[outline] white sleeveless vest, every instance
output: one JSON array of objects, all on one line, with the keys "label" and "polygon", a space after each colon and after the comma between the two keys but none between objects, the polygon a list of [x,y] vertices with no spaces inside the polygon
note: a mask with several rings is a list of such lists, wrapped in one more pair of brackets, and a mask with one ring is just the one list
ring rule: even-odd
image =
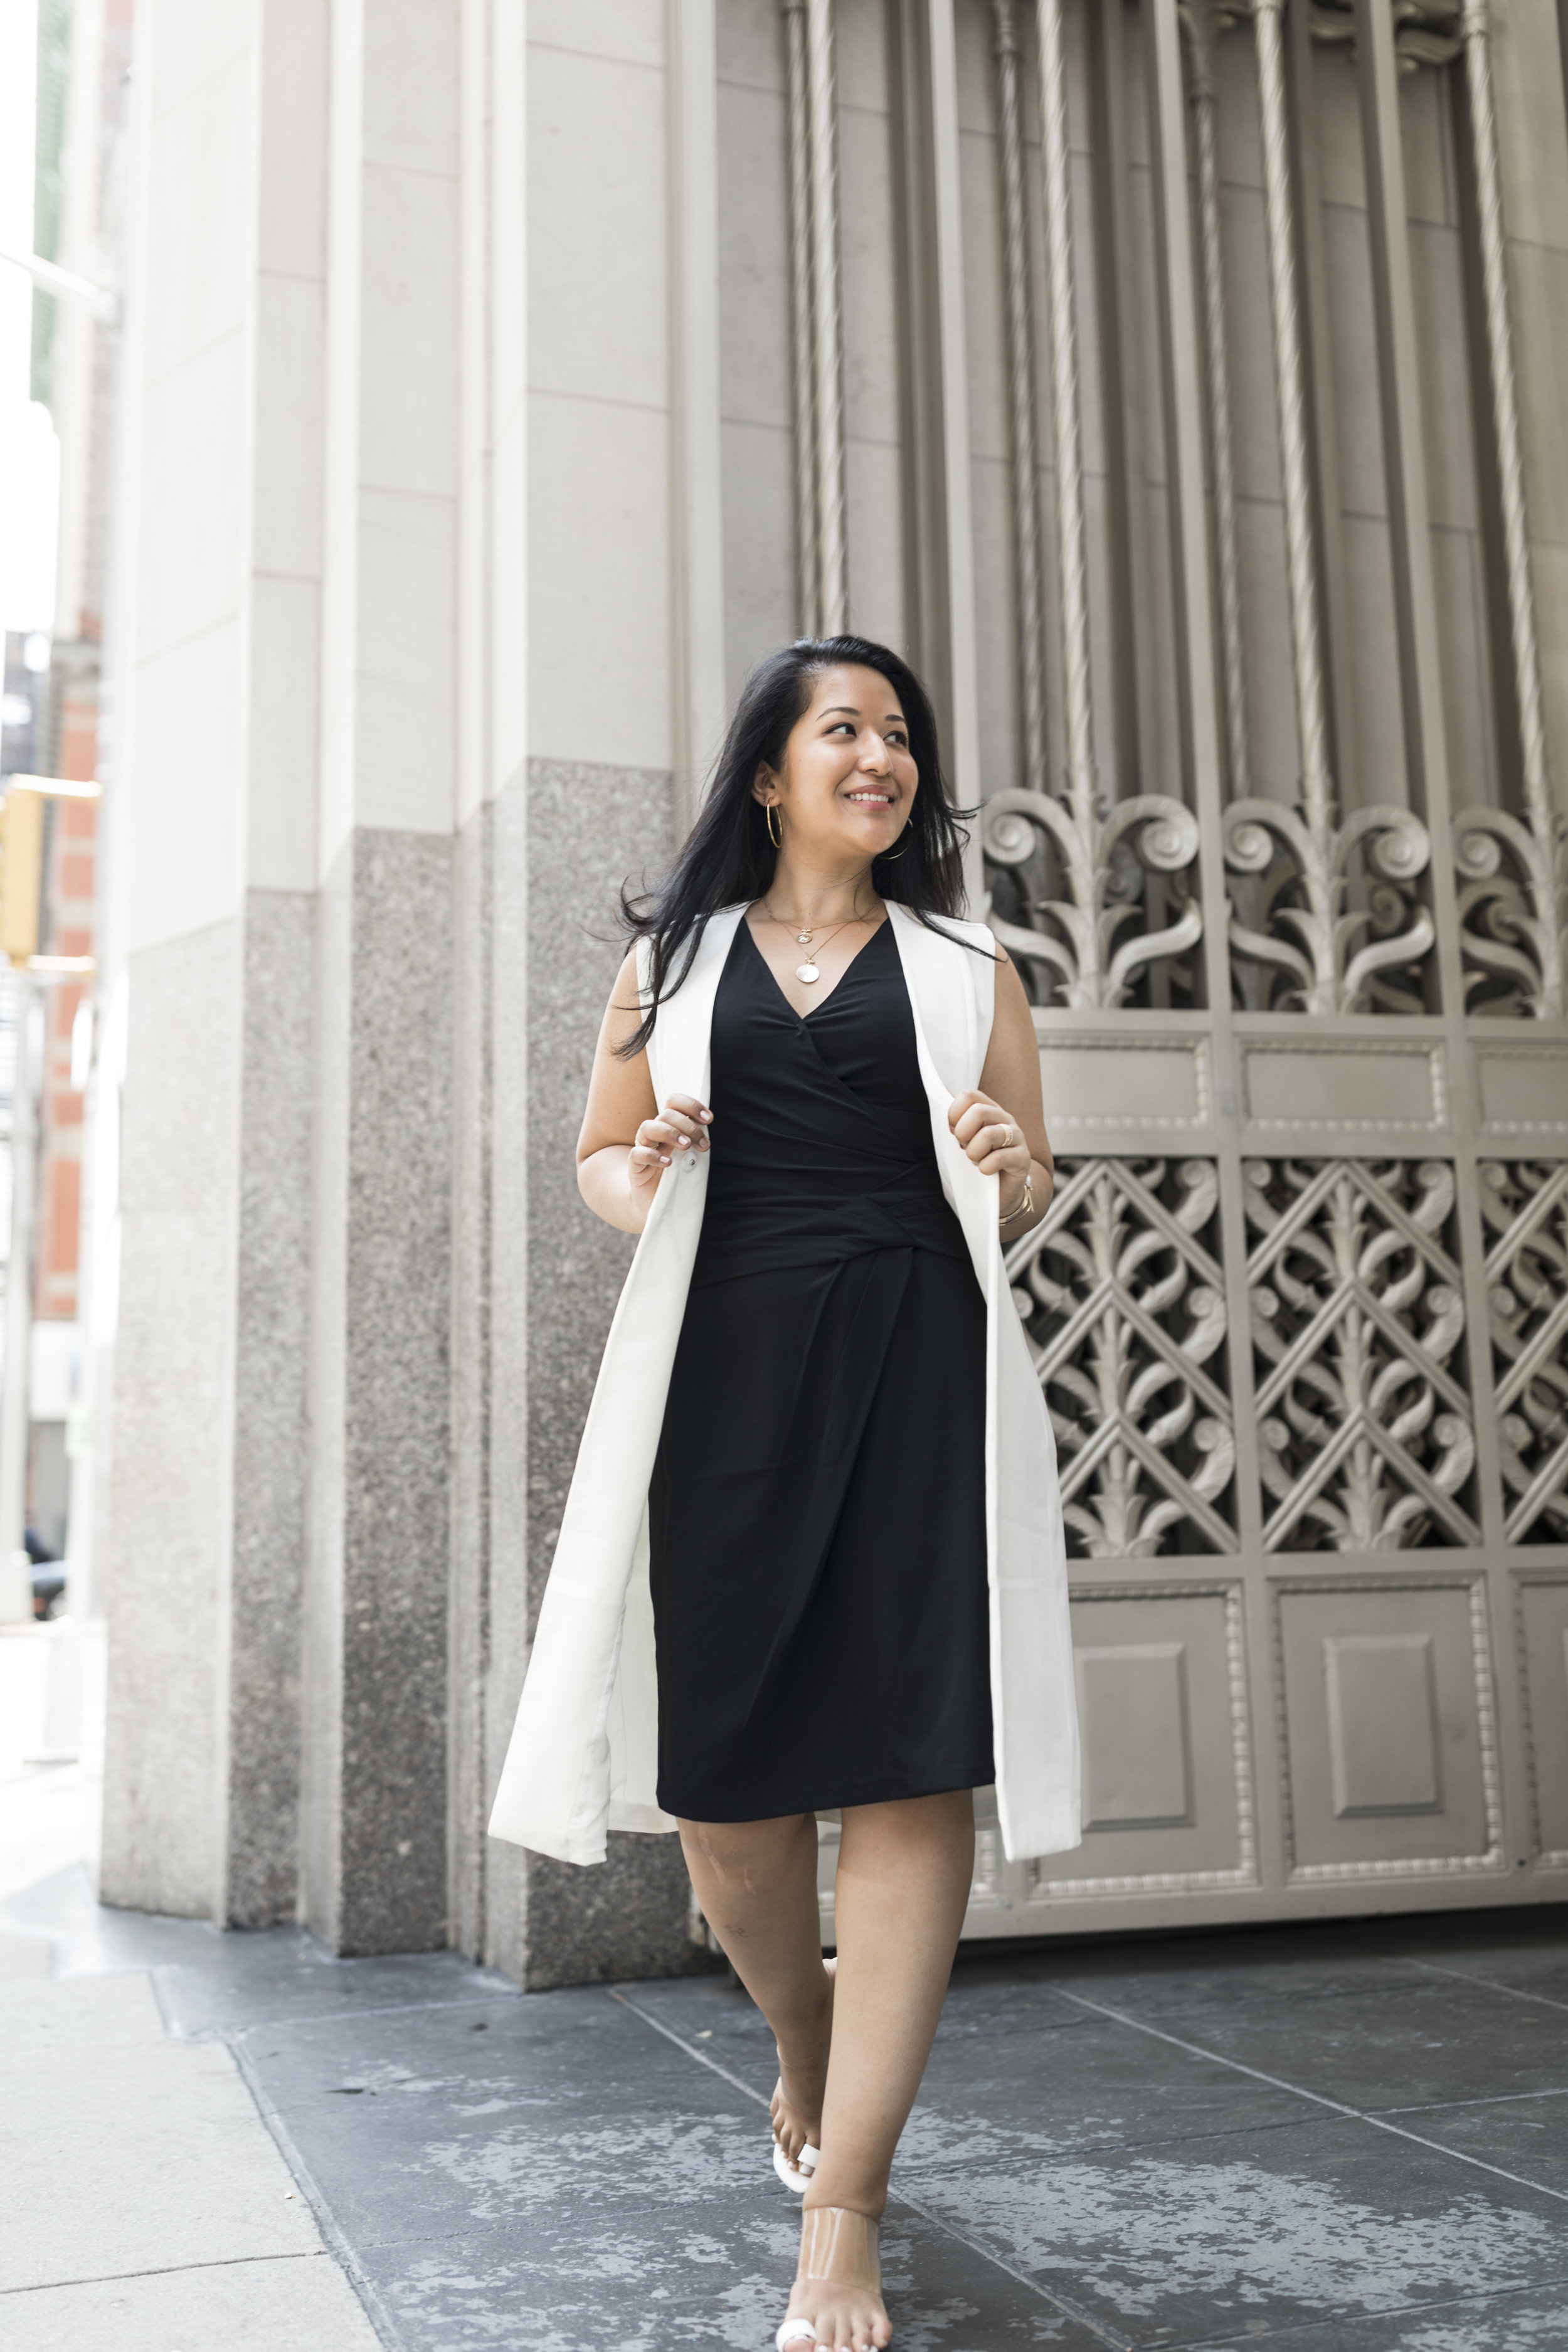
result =
[{"label": "white sleeveless vest", "polygon": [[[676,1822],[657,1806],[657,1685],[646,1502],[701,1224],[710,1161],[681,1154],[661,1178],[611,1327],[573,1479],[515,1725],[489,1823],[491,1834],[577,1864],[604,1862],[608,1828],[671,1832]],[[1079,1763],[1062,1521],[1053,1433],[1002,1262],[997,1179],[979,1173],[947,1123],[952,1097],[979,1085],[992,1026],[995,968],[985,927],[952,921],[946,926],[988,950],[980,956],[929,929],[895,901],[889,904],[911,1005],[939,1169],[946,1196],[960,1219],[987,1306],[986,1498],[991,1671],[998,1822],[1009,1860],[1063,1851],[1080,1843]],[[710,918],[687,981],[661,1007],[647,1053],[657,1101],[682,1092],[709,1100],[710,1026],[717,985],[744,908],[735,906]]]}]

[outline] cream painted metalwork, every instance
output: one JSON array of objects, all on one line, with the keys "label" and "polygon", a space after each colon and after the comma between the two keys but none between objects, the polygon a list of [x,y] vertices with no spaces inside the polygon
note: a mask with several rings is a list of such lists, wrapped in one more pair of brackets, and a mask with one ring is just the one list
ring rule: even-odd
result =
[{"label": "cream painted metalwork", "polygon": [[[1013,1869],[984,1817],[966,1933],[982,1936],[1563,1895],[1568,1855],[1568,830],[1552,793],[1492,40],[1487,0],[870,0],[785,6],[801,619],[831,611],[822,521],[839,499],[849,612],[868,626],[880,594],[871,509],[832,433],[832,382],[851,387],[840,431],[856,446],[856,387],[873,367],[851,312],[831,368],[826,249],[864,286],[870,215],[837,216],[807,53],[836,27],[863,172],[874,53],[886,59],[890,268],[899,278],[903,637],[935,682],[978,824],[989,920],[1030,987],[1059,1179],[1048,1219],[1009,1255],[1014,1292],[1055,1424],[1074,1569],[1087,1823],[1080,1852]],[[834,1825],[824,1824],[827,1932]]]}]

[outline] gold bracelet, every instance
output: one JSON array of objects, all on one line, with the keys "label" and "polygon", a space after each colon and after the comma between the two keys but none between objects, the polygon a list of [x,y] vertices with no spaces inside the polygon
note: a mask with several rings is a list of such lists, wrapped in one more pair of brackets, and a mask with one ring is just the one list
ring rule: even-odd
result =
[{"label": "gold bracelet", "polygon": [[1020,1202],[1013,1211],[999,1218],[999,1227],[1004,1228],[1026,1215],[1033,1213],[1034,1205],[1032,1187],[1032,1165],[1026,1177],[1024,1192]]}]

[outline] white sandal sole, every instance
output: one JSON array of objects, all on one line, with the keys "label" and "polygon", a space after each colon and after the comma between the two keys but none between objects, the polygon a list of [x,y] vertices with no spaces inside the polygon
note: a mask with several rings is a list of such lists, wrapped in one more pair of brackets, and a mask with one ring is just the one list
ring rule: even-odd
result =
[{"label": "white sandal sole", "polygon": [[795,2194],[804,2195],[820,2159],[820,2150],[809,2142],[802,2148],[798,2164],[793,2164],[780,2145],[775,2140],[773,2151],[773,2167],[780,2180]]}]

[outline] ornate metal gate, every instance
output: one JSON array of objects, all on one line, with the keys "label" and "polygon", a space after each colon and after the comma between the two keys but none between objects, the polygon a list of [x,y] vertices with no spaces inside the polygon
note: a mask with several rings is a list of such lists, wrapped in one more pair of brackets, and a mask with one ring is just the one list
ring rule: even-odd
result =
[{"label": "ornate metal gate", "polygon": [[[975,884],[1034,997],[1058,1184],[1048,1220],[1013,1252],[1011,1274],[1058,1435],[1073,1568],[1088,1830],[1076,1853],[1010,1866],[984,1827],[966,1933],[984,1935],[1561,1895],[1568,1862],[1568,1043],[1563,969],[1564,829],[1549,782],[1487,0],[889,0],[903,318],[907,637],[941,688],[960,787],[984,793]],[[797,557],[805,622],[831,626],[849,607],[839,248],[832,0],[785,0]]]}]

